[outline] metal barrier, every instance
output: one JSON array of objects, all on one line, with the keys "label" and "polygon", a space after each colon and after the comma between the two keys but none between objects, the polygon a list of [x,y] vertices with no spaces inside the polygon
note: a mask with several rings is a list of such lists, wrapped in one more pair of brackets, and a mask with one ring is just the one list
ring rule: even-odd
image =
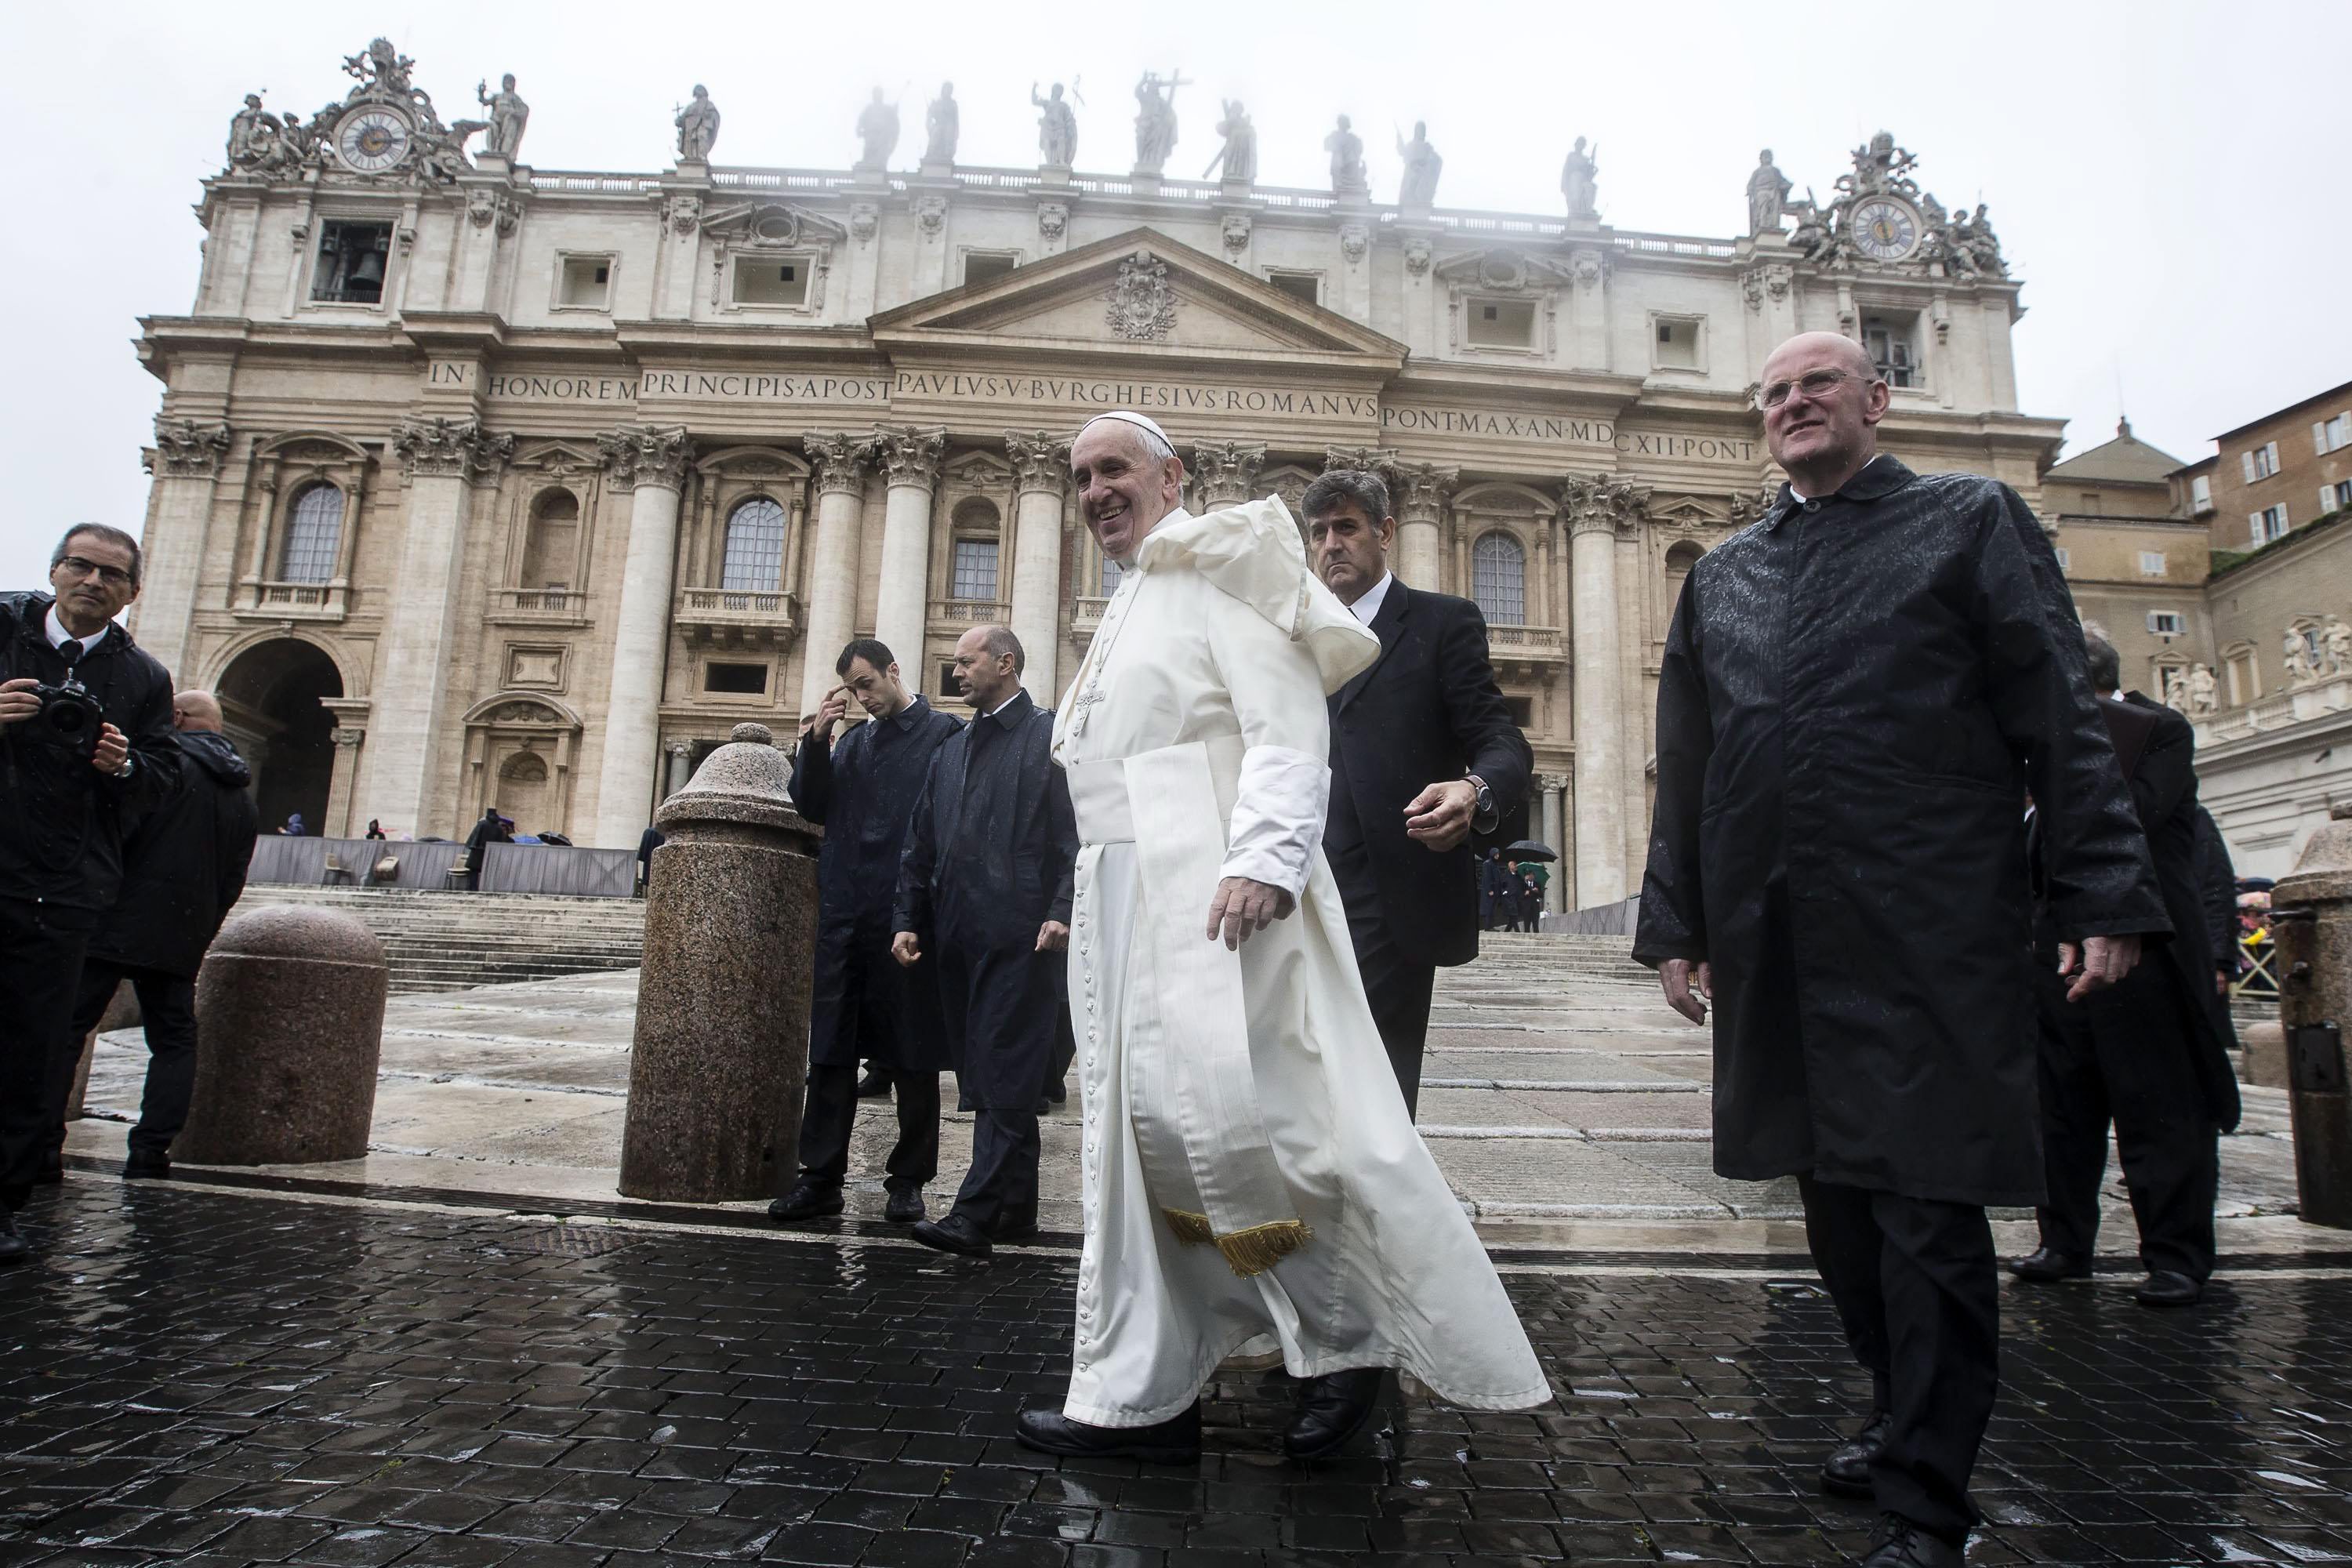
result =
[{"label": "metal barrier", "polygon": [[2231,994],[2233,998],[2249,994],[2266,998],[2279,995],[2279,987],[2273,966],[2277,947],[2266,935],[2261,942],[2252,942],[2242,933],[2236,941],[2242,969],[2231,984]]}]

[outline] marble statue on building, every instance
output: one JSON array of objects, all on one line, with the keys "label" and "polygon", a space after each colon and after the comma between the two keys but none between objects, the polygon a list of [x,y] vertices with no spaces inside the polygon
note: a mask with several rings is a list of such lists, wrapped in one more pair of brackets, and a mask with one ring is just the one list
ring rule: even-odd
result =
[{"label": "marble statue on building", "polygon": [[1333,192],[1342,196],[1369,195],[1369,185],[1361,138],[1352,131],[1349,116],[1340,114],[1335,131],[1326,137],[1323,144],[1328,154]]},{"label": "marble statue on building", "polygon": [[1750,236],[1778,235],[1792,183],[1774,163],[1772,151],[1766,149],[1760,152],[1759,166],[1749,175],[1747,189]]},{"label": "marble statue on building", "polygon": [[1969,223],[1965,244],[1975,271],[1995,277],[2007,277],[2007,270],[1998,239],[1989,221],[1987,204],[1979,203]]},{"label": "marble statue on building", "polygon": [[262,161],[275,142],[278,125],[278,118],[262,108],[263,100],[258,94],[247,93],[243,107],[232,119],[226,151],[227,165],[233,169],[250,166]]},{"label": "marble statue on building", "polygon": [[863,149],[855,167],[865,170],[878,170],[886,167],[900,135],[900,121],[897,105],[885,100],[882,88],[876,87],[868,104],[860,111],[856,129]]},{"label": "marble statue on building", "polygon": [[2310,656],[2310,639],[2303,628],[2290,625],[2283,634],[2282,655],[2286,682],[2290,686],[2307,684],[2315,679],[2317,674]]},{"label": "marble statue on building", "polygon": [[1221,150],[1204,171],[1202,178],[1221,177],[1227,184],[1246,184],[1255,181],[1257,171],[1257,149],[1255,127],[1242,101],[1223,100],[1223,117],[1215,127],[1223,141]]},{"label": "marble statue on building", "polygon": [[1042,163],[1047,167],[1069,168],[1074,161],[1076,140],[1076,129],[1074,111],[1065,96],[1064,84],[1054,83],[1049,97],[1040,97],[1033,81],[1032,103],[1041,110],[1039,121],[1039,145]]},{"label": "marble statue on building", "polygon": [[1567,201],[1568,215],[1571,220],[1589,220],[1597,217],[1597,144],[1588,152],[1586,139],[1579,136],[1564,163],[1560,180],[1560,188]]},{"label": "marble statue on building", "polygon": [[2206,664],[2199,663],[2192,666],[2187,681],[2189,711],[2193,715],[2210,715],[2217,710],[2217,684],[2211,669]]},{"label": "marble statue on building", "polygon": [[1890,132],[1881,130],[1864,146],[1853,150],[1853,173],[1839,177],[1838,187],[1860,195],[1883,191],[1894,191],[1907,196],[1916,196],[1917,183],[1907,177],[1907,171],[1916,165],[1918,160],[1907,151],[1897,146]]},{"label": "marble statue on building", "polygon": [[1172,100],[1178,87],[1190,84],[1176,72],[1163,79],[1155,72],[1146,72],[1134,91],[1139,109],[1135,121],[1137,150],[1135,174],[1153,175],[1160,174],[1178,138],[1178,123]]},{"label": "marble statue on building", "polygon": [[367,98],[410,99],[415,91],[410,74],[415,62],[412,58],[399,54],[388,39],[379,37],[373,40],[364,51],[344,58],[344,70],[360,83],[347,93],[345,106],[354,106]]},{"label": "marble statue on building", "polygon": [[954,99],[952,82],[943,82],[940,97],[928,105],[926,117],[927,142],[922,161],[925,165],[950,166],[954,163],[960,134],[960,107]]},{"label": "marble statue on building", "polygon": [[1400,205],[1412,210],[1432,206],[1444,160],[1427,139],[1426,122],[1417,121],[1412,140],[1408,142],[1400,133],[1397,138],[1397,150],[1404,164],[1400,191]]},{"label": "marble statue on building", "polygon": [[680,110],[676,119],[678,154],[681,162],[700,163],[709,161],[719,126],[720,115],[704,86],[698,83],[693,89],[691,100]]},{"label": "marble statue on building", "polygon": [[491,112],[483,151],[511,162],[516,159],[529,116],[529,106],[516,90],[516,77],[510,73],[503,75],[500,91],[490,95],[485,80],[478,83],[478,100]]},{"label": "marble statue on building", "polygon": [[2163,672],[2163,701],[2169,709],[2185,713],[2189,706],[2187,673],[2179,668],[2169,668]]},{"label": "marble statue on building", "polygon": [[2337,677],[2352,675],[2352,626],[2340,617],[2331,615],[2326,619],[2321,637],[2325,673]]}]

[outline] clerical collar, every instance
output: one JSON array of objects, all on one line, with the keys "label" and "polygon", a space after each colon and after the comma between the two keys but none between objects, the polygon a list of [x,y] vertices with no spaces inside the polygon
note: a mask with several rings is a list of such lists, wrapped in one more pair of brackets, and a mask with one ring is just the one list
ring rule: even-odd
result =
[{"label": "clerical collar", "polygon": [[[1874,454],[1874,456],[1845,481],[1849,485],[1886,458],[1886,453]],[[1801,506],[1811,499],[1796,489],[1792,481],[1789,487],[1790,498]],[[1840,492],[1845,487],[1840,486]]]},{"label": "clerical collar", "polygon": [[1380,611],[1393,580],[1393,574],[1384,571],[1382,576],[1373,586],[1349,606],[1360,622],[1369,626]]},{"label": "clerical collar", "polygon": [[1013,695],[989,711],[976,717],[1002,721],[1000,716],[1027,695],[1025,689],[1016,688]]},{"label": "clerical collar", "polygon": [[911,696],[907,705],[892,717],[891,721],[902,731],[908,731],[920,717],[919,710],[924,706],[924,700],[919,693]]}]

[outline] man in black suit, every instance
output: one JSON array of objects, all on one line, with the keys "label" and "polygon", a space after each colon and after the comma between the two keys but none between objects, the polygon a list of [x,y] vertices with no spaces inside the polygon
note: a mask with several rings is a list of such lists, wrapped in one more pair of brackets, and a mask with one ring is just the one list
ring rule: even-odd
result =
[{"label": "man in black suit", "polygon": [[[2039,1068],[2048,1200],[2037,1212],[2042,1246],[2010,1267],[2021,1280],[2038,1284],[2089,1275],[2100,1217],[2100,1192],[2112,1120],[2148,1276],[2135,1294],[2143,1306],[2181,1306],[2196,1302],[2213,1267],[2218,1133],[2235,1127],[2241,1106],[2227,1049],[2234,1042],[2202,906],[2192,727],[2183,716],[2137,693],[2120,693],[2120,658],[2095,626],[2084,626],[2086,664],[2137,809],[2173,931],[2137,969],[2112,987],[2070,1004],[2052,964],[2043,964],[2036,984],[2041,1038]],[[2044,929],[2036,946],[2054,955],[2054,938]]]},{"label": "man in black suit", "polygon": [[1308,487],[1302,503],[1316,568],[1325,583],[1380,638],[1379,660],[1329,697],[1331,789],[1324,847],[1345,905],[1367,997],[1410,1112],[1416,1106],[1435,967],[1467,963],[1477,952],[1481,889],[1468,840],[1474,829],[1486,833],[1522,801],[1534,764],[1528,741],[1511,720],[1489,663],[1486,623],[1473,603],[1398,582],[1387,566],[1396,531],[1385,482],[1369,470],[1328,471]]}]

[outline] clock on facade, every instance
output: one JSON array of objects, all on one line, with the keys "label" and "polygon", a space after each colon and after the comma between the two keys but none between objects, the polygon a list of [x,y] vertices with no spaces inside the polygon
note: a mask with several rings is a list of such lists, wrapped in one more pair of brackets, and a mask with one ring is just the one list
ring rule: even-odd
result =
[{"label": "clock on facade", "polygon": [[1853,243],[1864,254],[1881,261],[1895,261],[1908,256],[1917,246],[1920,236],[1919,220],[1906,205],[1884,197],[1874,197],[1856,204],[1851,210],[1849,223]]},{"label": "clock on facade", "polygon": [[387,108],[374,106],[359,109],[346,116],[336,128],[333,143],[341,162],[358,173],[382,173],[399,163],[408,153],[413,138],[410,124],[400,114]]}]

